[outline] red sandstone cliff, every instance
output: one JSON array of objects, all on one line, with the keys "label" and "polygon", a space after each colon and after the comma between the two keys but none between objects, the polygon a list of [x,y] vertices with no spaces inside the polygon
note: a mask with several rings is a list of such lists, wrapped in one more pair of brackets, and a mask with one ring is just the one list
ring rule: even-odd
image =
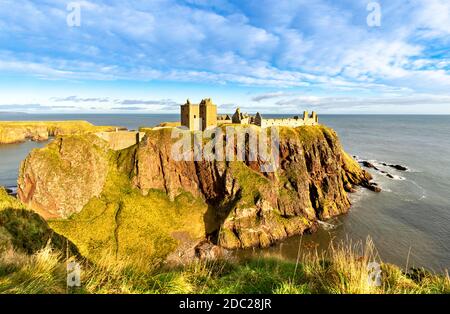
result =
[{"label": "red sandstone cliff", "polygon": [[260,173],[259,162],[240,162],[174,161],[171,157],[171,147],[172,143],[170,129],[150,130],[141,143],[124,151],[114,152],[108,150],[102,141],[77,137],[66,137],[60,138],[43,150],[33,151],[22,164],[19,181],[19,195],[22,201],[46,217],[66,217],[81,210],[92,197],[100,195],[107,179],[108,167],[114,165],[130,179],[131,186],[145,194],[150,190],[162,190],[172,199],[181,192],[188,192],[207,203],[208,209],[202,221],[193,221],[192,224],[204,224],[205,236],[226,248],[263,247],[288,236],[314,230],[318,219],[325,219],[348,212],[350,205],[347,193],[357,185],[369,187],[370,175],[359,167],[355,161],[344,152],[334,131],[321,125],[316,127],[283,128],[281,133],[280,150],[280,168],[274,173]]}]

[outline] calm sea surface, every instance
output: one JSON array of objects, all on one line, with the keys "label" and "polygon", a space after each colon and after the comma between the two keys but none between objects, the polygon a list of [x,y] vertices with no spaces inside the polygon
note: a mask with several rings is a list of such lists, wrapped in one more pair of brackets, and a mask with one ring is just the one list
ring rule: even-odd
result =
[{"label": "calm sea surface", "polygon": [[[394,175],[394,180],[372,170],[375,180],[383,187],[383,192],[378,194],[365,190],[361,190],[351,196],[353,203],[350,213],[330,221],[334,228],[328,230],[322,229],[314,235],[293,237],[268,249],[242,252],[242,255],[268,254],[280,255],[288,259],[296,259],[300,243],[305,250],[312,246],[326,249],[331,239],[337,240],[349,238],[354,241],[363,240],[370,235],[374,242],[382,259],[403,266],[423,266],[436,271],[450,267],[450,116],[320,115],[320,122],[334,128],[338,133],[346,151],[361,158],[372,161],[381,168]],[[98,125],[117,125],[135,129],[141,126],[152,126],[164,121],[178,121],[178,115],[100,115],[96,114],[76,115],[29,115],[1,114],[0,120],[86,120]],[[0,185],[15,187],[19,165],[31,149],[45,145],[45,143],[26,142],[22,144],[0,145]],[[407,166],[410,170],[403,172],[381,166],[381,162],[400,164]]]}]

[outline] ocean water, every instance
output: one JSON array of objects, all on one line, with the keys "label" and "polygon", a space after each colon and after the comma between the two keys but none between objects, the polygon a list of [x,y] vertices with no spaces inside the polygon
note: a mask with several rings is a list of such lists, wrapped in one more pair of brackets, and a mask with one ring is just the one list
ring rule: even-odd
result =
[{"label": "ocean water", "polygon": [[[319,115],[320,122],[334,128],[337,132],[346,151],[362,159],[372,161],[377,167],[394,175],[394,180],[374,170],[370,171],[383,190],[380,194],[363,189],[351,195],[353,205],[349,214],[335,218],[313,235],[297,236],[288,239],[268,249],[242,251],[239,255],[280,255],[285,258],[295,260],[298,254],[300,243],[300,253],[312,247],[326,248],[332,239],[336,242],[340,240],[350,239],[354,242],[364,241],[369,235],[374,242],[380,256],[383,260],[403,267],[422,266],[435,271],[441,271],[446,268],[450,268],[450,116],[378,115]],[[11,115],[1,114],[0,120],[87,120],[97,125],[118,125],[136,129],[141,126],[152,126],[164,121],[178,121],[178,115],[96,115],[92,114],[80,115]],[[27,142],[22,144],[0,145],[0,185],[14,186],[20,162],[32,149],[46,144]],[[405,165],[409,170],[405,172],[382,166],[382,162]]]}]

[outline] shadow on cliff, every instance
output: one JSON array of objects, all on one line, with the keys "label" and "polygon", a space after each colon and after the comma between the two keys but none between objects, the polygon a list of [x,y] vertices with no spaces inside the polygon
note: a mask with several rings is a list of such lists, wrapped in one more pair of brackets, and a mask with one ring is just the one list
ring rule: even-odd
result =
[{"label": "shadow on cliff", "polygon": [[227,199],[219,198],[207,201],[208,205],[207,211],[204,215],[205,232],[208,240],[217,245],[219,241],[219,236],[220,230],[226,219],[229,215],[231,211],[235,208],[241,197],[241,191],[239,190],[237,194],[232,198]]},{"label": "shadow on cliff", "polygon": [[33,254],[49,245],[53,248],[63,253],[68,253],[77,256],[81,256],[76,246],[70,241],[50,228],[46,221],[39,214],[23,209],[7,208],[0,211],[0,248],[5,248],[11,245],[16,250],[29,254]]}]

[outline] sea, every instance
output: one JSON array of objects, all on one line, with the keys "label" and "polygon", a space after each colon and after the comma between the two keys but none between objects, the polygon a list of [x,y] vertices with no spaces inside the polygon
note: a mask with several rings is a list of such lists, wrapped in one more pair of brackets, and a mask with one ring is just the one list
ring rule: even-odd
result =
[{"label": "sea", "polygon": [[[382,189],[382,193],[375,193],[365,189],[360,189],[351,196],[352,206],[349,213],[320,224],[319,231],[311,235],[295,236],[287,239],[267,249],[259,249],[242,251],[240,256],[257,255],[272,255],[291,260],[299,259],[299,253],[314,249],[324,250],[333,242],[348,241],[364,243],[368,237],[373,241],[380,258],[385,262],[393,263],[405,268],[416,267],[424,267],[432,271],[441,272],[450,268],[450,116],[446,115],[319,115],[320,123],[330,126],[337,132],[345,150],[360,159],[369,161],[380,170],[368,169]],[[0,113],[0,120],[6,121],[23,120],[45,121],[86,120],[96,125],[116,125],[134,129],[144,126],[153,126],[165,121],[179,121],[178,114],[75,114],[10,114]],[[28,141],[20,144],[0,145],[0,185],[15,188],[19,165],[32,149],[42,147],[47,144]],[[400,171],[382,164],[399,164],[407,167],[408,171]],[[287,117],[292,115],[265,115],[265,117]],[[392,178],[387,177],[381,170],[390,173]]]}]

